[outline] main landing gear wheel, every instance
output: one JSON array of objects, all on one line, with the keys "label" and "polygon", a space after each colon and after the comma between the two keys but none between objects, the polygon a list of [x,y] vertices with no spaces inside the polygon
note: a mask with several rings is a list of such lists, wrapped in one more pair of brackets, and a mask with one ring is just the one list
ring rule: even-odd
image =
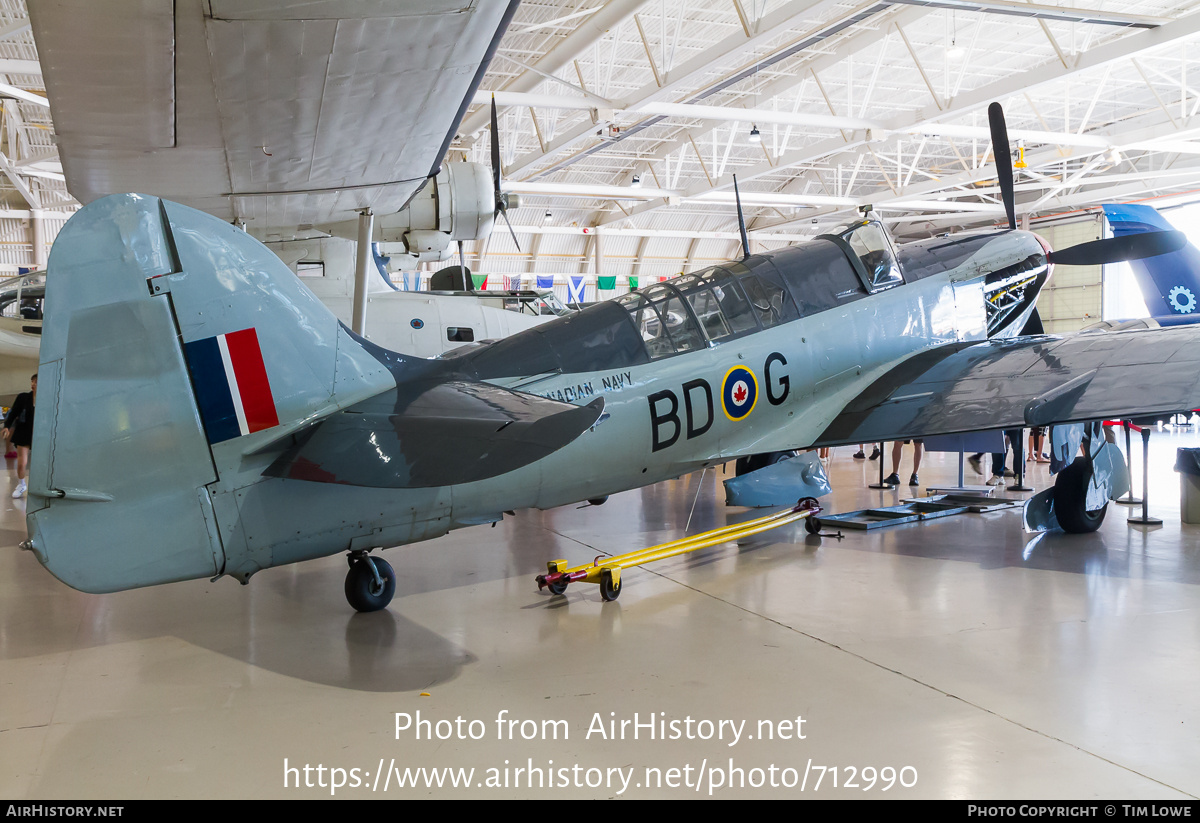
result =
[{"label": "main landing gear wheel", "polygon": [[1092,470],[1090,462],[1085,457],[1077,457],[1075,461],[1058,473],[1055,482],[1053,499],[1055,516],[1063,530],[1069,533],[1085,533],[1097,531],[1103,521],[1107,510],[1107,501],[1103,507],[1093,510],[1086,509],[1087,488],[1091,480]]},{"label": "main landing gear wheel", "polygon": [[602,573],[599,585],[601,595],[603,600],[608,602],[617,600],[621,591],[622,585],[619,579],[615,584],[611,572],[606,571]]},{"label": "main landing gear wheel", "polygon": [[371,612],[386,608],[394,596],[396,584],[396,575],[391,565],[381,558],[366,556],[355,557],[352,553],[348,559],[350,566],[345,583],[345,594],[350,605],[359,612]]}]

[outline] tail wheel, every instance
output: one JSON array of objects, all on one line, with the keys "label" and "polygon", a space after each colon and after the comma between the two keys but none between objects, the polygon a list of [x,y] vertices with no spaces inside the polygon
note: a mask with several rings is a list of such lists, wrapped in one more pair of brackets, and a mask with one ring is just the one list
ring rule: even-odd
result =
[{"label": "tail wheel", "polygon": [[1090,510],[1086,508],[1087,489],[1092,476],[1092,465],[1085,457],[1077,457],[1075,461],[1058,473],[1054,487],[1054,514],[1063,530],[1069,533],[1085,533],[1097,531],[1103,521],[1107,510],[1108,503],[1098,509]]},{"label": "tail wheel", "polygon": [[366,557],[352,562],[345,583],[345,594],[350,605],[359,612],[371,612],[386,608],[394,596],[396,584],[396,575],[391,565],[381,558],[373,557]]}]

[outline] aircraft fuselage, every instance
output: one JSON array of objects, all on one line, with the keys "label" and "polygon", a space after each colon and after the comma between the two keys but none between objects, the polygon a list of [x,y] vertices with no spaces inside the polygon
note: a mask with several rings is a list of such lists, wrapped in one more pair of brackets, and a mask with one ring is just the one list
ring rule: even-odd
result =
[{"label": "aircraft fuselage", "polygon": [[[1024,265],[1031,286],[1018,311],[991,326],[991,336],[1013,336],[1020,330],[1047,275],[1042,245],[1031,233],[1007,232],[971,240],[969,253],[951,267],[920,277],[907,270],[905,284],[846,296],[843,302],[774,326],[638,364],[589,370],[491,378],[495,384],[578,405],[603,397],[606,411],[598,423],[569,445],[523,468],[483,481],[429,489],[376,489],[268,479],[236,489],[238,511],[223,514],[235,495],[216,489],[212,498],[218,521],[239,524],[225,535],[226,572],[243,578],[262,568],[352,549],[399,545],[431,538],[455,528],[500,520],[504,511],[532,507],[547,509],[672,478],[746,454],[807,447],[814,444],[839,411],[884,372],[923,349],[989,338],[988,281],[998,273],[1040,256],[1042,262]],[[294,537],[268,542],[259,535],[279,534],[275,511],[292,512]],[[503,341],[516,353],[533,329]],[[342,519],[342,528],[329,529],[331,511]]]}]

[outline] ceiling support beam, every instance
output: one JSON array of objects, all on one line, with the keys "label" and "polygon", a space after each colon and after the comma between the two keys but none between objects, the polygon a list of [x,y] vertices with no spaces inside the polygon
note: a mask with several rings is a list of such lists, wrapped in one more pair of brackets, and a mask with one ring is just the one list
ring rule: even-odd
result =
[{"label": "ceiling support beam", "polygon": [[[649,0],[610,0],[603,7],[586,20],[580,23],[576,29],[535,64],[541,72],[554,73],[566,66],[587,49],[607,35],[610,31],[618,28]],[[487,127],[490,121],[490,113],[486,108],[464,117],[459,131],[464,137],[473,136]],[[542,76],[526,71],[504,86],[505,91],[532,91],[542,80]]]},{"label": "ceiling support beam", "polygon": [[[948,136],[957,136],[959,127],[937,125],[947,119],[967,114],[992,102],[1056,80],[1064,79],[1089,70],[1103,68],[1116,61],[1127,59],[1168,44],[1184,42],[1200,34],[1200,15],[1192,15],[1163,26],[1106,43],[1080,55],[1072,69],[1038,67],[1014,74],[961,95],[942,111],[933,108],[920,111],[915,118],[905,117],[888,125],[892,131],[937,131]],[[839,138],[830,138],[783,156],[775,164],[763,163],[738,171],[739,179],[746,181],[790,167],[816,162],[838,152],[879,142],[886,138],[869,131],[855,132],[849,144]],[[722,176],[715,186],[694,186],[683,193],[684,198],[695,198],[732,187],[732,178]],[[1170,150],[1163,137],[1179,140],[1179,135],[1146,134],[1142,140],[1124,142],[1141,148],[1156,145],[1161,150]],[[1108,143],[1109,147],[1119,147],[1123,140],[1115,135],[1074,135],[1074,137]],[[661,207],[662,203],[652,202],[635,208],[630,216],[646,213]],[[1103,150],[1098,146],[1090,148],[1076,145],[1084,155]],[[932,190],[945,189],[944,182]],[[1014,129],[1009,135],[1017,138],[1018,132]]]},{"label": "ceiling support beam", "polygon": [[[806,19],[810,19],[821,9],[833,4],[834,0],[794,0],[759,20],[752,38],[740,31],[671,70],[668,77],[656,73],[656,80],[633,93],[625,102],[625,108],[640,112],[646,103],[675,99],[682,94],[690,94],[690,100],[702,99],[717,90],[738,81],[741,74],[752,75],[759,66],[769,65],[796,45],[779,48],[774,54],[759,58],[738,72],[697,93],[694,84],[708,75],[715,66],[725,63],[744,52],[770,43]],[[586,122],[573,128],[559,140],[551,141],[548,151],[531,153],[517,159],[505,172],[510,176],[515,176],[525,169],[538,164],[589,137],[598,129],[612,124],[610,119],[593,124]],[[886,3],[870,0],[865,4],[842,18],[842,22],[888,8]],[[836,29],[840,22],[821,25],[820,30]],[[797,43],[803,44],[807,38],[802,37]]]}]

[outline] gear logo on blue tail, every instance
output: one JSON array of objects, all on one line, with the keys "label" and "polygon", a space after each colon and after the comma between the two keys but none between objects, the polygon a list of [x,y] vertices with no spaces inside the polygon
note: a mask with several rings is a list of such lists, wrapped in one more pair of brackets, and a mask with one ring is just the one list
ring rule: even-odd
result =
[{"label": "gear logo on blue tail", "polygon": [[722,404],[724,412],[730,420],[737,421],[745,419],[752,411],[757,401],[758,387],[755,375],[747,367],[737,366],[727,371],[722,384]]},{"label": "gear logo on blue tail", "polygon": [[195,395],[210,445],[276,426],[279,422],[256,331],[250,328],[186,343],[186,354],[193,381]]},{"label": "gear logo on blue tail", "polygon": [[1168,294],[1168,300],[1171,306],[1176,312],[1183,313],[1189,313],[1195,310],[1197,303],[1196,298],[1191,290],[1181,285],[1177,285],[1170,290]]}]

